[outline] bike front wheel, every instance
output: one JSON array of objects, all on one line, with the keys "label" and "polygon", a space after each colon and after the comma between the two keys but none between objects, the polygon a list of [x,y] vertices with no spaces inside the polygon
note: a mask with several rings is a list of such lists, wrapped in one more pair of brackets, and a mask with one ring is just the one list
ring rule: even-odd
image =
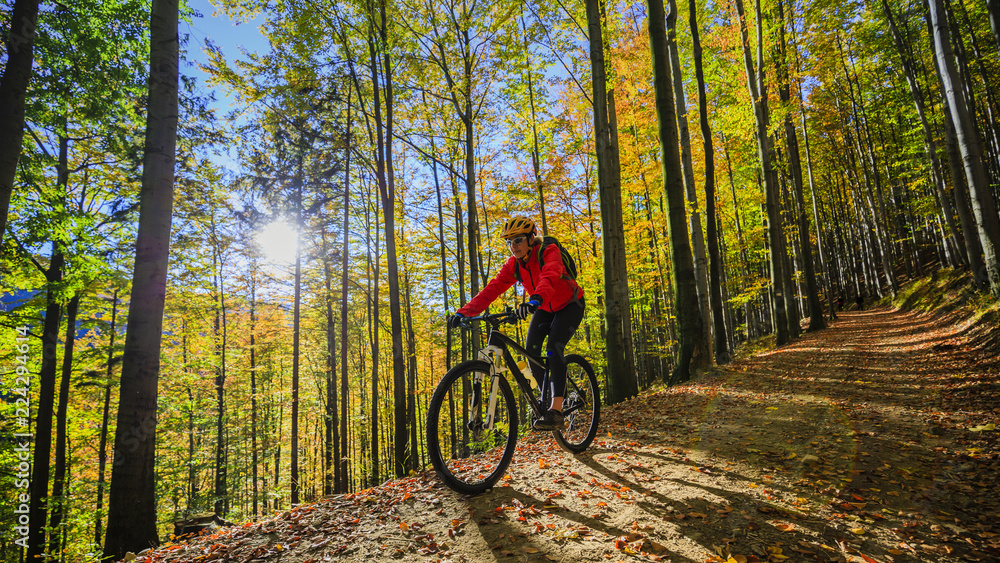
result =
[{"label": "bike front wheel", "polygon": [[478,494],[490,488],[502,477],[512,458],[516,444],[518,428],[516,405],[509,383],[502,377],[496,377],[495,407],[490,408],[493,385],[489,362],[473,360],[458,365],[451,369],[438,384],[430,400],[427,417],[427,447],[433,466],[444,483],[456,491],[466,494]]},{"label": "bike front wheel", "polygon": [[592,367],[586,359],[581,356],[574,354],[566,356],[567,377],[565,394],[562,411],[565,417],[565,430],[552,432],[554,439],[563,449],[571,453],[581,453],[587,449],[596,436],[600,417],[600,400],[598,383]]}]

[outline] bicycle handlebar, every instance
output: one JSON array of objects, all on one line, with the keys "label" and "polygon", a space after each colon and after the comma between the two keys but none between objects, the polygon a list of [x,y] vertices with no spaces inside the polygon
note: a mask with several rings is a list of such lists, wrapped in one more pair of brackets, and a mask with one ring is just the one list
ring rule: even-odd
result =
[{"label": "bicycle handlebar", "polygon": [[463,317],[460,321],[460,328],[471,328],[472,322],[485,321],[498,325],[508,323],[512,324],[520,321],[515,312],[511,310],[500,313],[488,313],[473,317]]}]

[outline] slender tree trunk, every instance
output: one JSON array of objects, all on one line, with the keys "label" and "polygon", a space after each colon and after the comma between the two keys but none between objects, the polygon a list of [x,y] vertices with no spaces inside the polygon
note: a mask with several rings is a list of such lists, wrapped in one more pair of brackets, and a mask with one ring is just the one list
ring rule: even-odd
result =
[{"label": "slender tree trunk", "polygon": [[828,267],[823,242],[823,231],[819,216],[815,183],[811,163],[811,156],[808,129],[806,122],[806,111],[802,93],[800,88],[799,97],[804,145],[806,157],[807,172],[811,198],[811,207],[813,218],[817,233],[817,248],[823,277],[825,281],[830,318],[832,320],[837,318],[834,302],[836,298],[832,283],[832,274]]},{"label": "slender tree trunk", "polygon": [[258,471],[259,459],[259,448],[257,436],[259,425],[259,418],[256,345],[256,295],[257,265],[255,261],[251,264],[250,281],[249,330],[250,335],[249,366],[251,390],[251,460],[252,482],[252,520],[256,521],[260,513],[259,508],[259,475]]},{"label": "slender tree trunk", "polygon": [[[720,131],[720,137],[726,158],[727,170],[732,197],[735,229],[740,256],[740,276],[746,278],[751,267],[740,218],[740,214],[737,195],[731,161],[729,156],[730,152],[726,145],[726,137]],[[759,331],[757,324],[757,318],[751,307],[750,301],[747,301],[744,307],[744,312],[746,316],[747,328],[746,339],[755,338]]]},{"label": "slender tree trunk", "polygon": [[680,346],[670,383],[685,381],[710,360],[704,347],[702,320],[699,308],[693,258],[688,239],[684,191],[681,179],[681,167],[675,110],[675,102],[671,88],[663,0],[647,0],[649,15],[647,23],[651,51],[663,179],[667,208],[675,307],[679,327],[678,336]]},{"label": "slender tree trunk", "polygon": [[952,116],[945,93],[941,92],[941,99],[943,106],[943,121],[945,141],[945,149],[948,156],[948,167],[952,182],[955,207],[962,230],[964,244],[969,260],[969,266],[974,275],[978,272],[985,272],[982,248],[974,216],[971,209],[970,197],[965,181],[964,170]]},{"label": "slender tree trunk", "polygon": [[670,60],[674,102],[676,107],[676,119],[678,128],[683,178],[686,198],[690,213],[687,217],[693,255],[699,310],[702,320],[703,337],[708,361],[712,358],[712,334],[713,330],[708,277],[708,266],[691,153],[691,142],[687,116],[686,97],[684,90],[679,51],[676,40],[676,29],[677,9],[676,0],[668,0],[666,20],[667,46],[668,56]]},{"label": "slender tree trunk", "polygon": [[995,43],[999,53],[1000,51],[1000,0],[986,0],[986,4],[991,28]]},{"label": "slender tree trunk", "polygon": [[[959,235],[954,219],[954,214],[948,197],[939,159],[936,141],[927,117],[923,92],[918,83],[910,45],[897,26],[891,8],[886,0],[882,0],[882,7],[885,15],[899,55],[901,59],[903,71],[920,121],[924,139],[925,150],[930,166],[931,180],[937,193],[946,223],[955,248],[966,251],[958,245]],[[968,262],[968,256],[963,256],[964,261]]]},{"label": "slender tree trunk", "polygon": [[[369,330],[372,354],[371,356],[372,364],[371,383],[372,387],[371,406],[371,449],[372,468],[371,486],[380,484],[381,469],[380,462],[379,420],[380,416],[379,401],[379,359],[380,339],[378,322],[380,306],[380,290],[381,282],[380,265],[381,255],[379,245],[379,224],[378,213],[374,213],[375,253],[371,274],[368,278],[370,284],[374,286],[369,293],[372,297],[371,302],[371,311],[368,316]],[[371,246],[369,237],[369,250]],[[370,234],[373,229],[369,229]]]},{"label": "slender tree trunk", "polygon": [[972,82],[971,71],[959,28],[959,22],[952,8],[951,2],[945,4],[953,36],[958,38],[955,44],[955,61],[961,65],[960,75],[964,78],[970,111],[975,123],[977,114],[983,115],[978,123],[982,143],[983,163],[987,170],[988,180],[994,184],[999,180],[997,168],[1000,148],[1000,141],[996,124],[997,106],[992,87],[988,87],[995,82],[988,74],[983,62],[986,58],[980,49],[976,29],[970,20],[964,2],[957,2],[957,11],[961,14],[964,27],[967,31],[974,61],[980,61],[975,66],[983,84],[988,85],[982,91],[985,102],[981,104],[981,112],[976,111],[975,91]]},{"label": "slender tree trunk", "polygon": [[[853,116],[852,122],[855,133],[855,146],[859,160],[862,160],[861,168],[865,176],[865,189],[871,213],[872,232],[876,243],[872,248],[877,248],[887,286],[894,297],[897,293],[899,288],[893,269],[894,253],[892,228],[884,201],[881,173],[877,162],[868,118],[853,62],[841,47],[841,57],[845,78],[849,86],[848,90]],[[858,91],[855,95],[855,86]],[[852,69],[848,68],[850,62]]]},{"label": "slender tree trunk", "polygon": [[[739,25],[740,25],[748,87],[753,101],[759,159],[764,183],[770,274],[773,290],[771,309],[776,335],[776,344],[780,346],[789,341],[788,324],[785,303],[786,296],[782,293],[783,265],[784,259],[781,255],[781,220],[777,199],[777,189],[774,185],[774,176],[772,168],[770,142],[767,132],[769,118],[763,68],[755,72],[750,50],[747,24],[742,0],[735,0]],[[762,25],[758,0],[757,17],[757,36],[758,52],[762,51]],[[758,54],[758,59],[762,59],[762,55]]]},{"label": "slender tree trunk", "polygon": [[155,440],[159,362],[173,198],[176,133],[178,114],[178,5],[176,0],[153,0],[151,11],[151,38],[149,90],[142,182],[139,199],[140,211],[132,295],[127,324],[115,445],[115,456],[110,490],[108,527],[104,550],[104,555],[122,558],[129,551],[138,552],[158,543],[155,492]]},{"label": "slender tree trunk", "polygon": [[107,458],[107,443],[110,409],[113,369],[116,362],[114,353],[115,344],[118,297],[118,290],[115,289],[112,299],[112,305],[109,336],[108,355],[106,378],[104,389],[103,413],[100,437],[98,462],[97,499],[95,509],[95,524],[94,543],[99,546],[103,538],[103,521],[105,478],[105,474]]},{"label": "slender tree trunk", "polygon": [[351,91],[348,96],[346,124],[344,188],[343,211],[344,215],[342,232],[341,263],[342,273],[341,286],[341,395],[343,399],[341,405],[341,419],[344,423],[345,431],[341,433],[341,459],[336,460],[341,467],[341,481],[338,485],[338,492],[348,493],[349,486],[347,449],[348,449],[347,417],[348,377],[348,332],[349,284],[348,271],[350,246],[349,242],[350,218],[350,181],[351,131]]},{"label": "slender tree trunk", "polygon": [[30,487],[28,548],[26,556],[28,562],[41,557],[46,547],[45,537],[46,505],[50,473],[52,423],[56,390],[57,351],[58,335],[61,323],[62,307],[57,299],[55,285],[61,283],[64,258],[61,250],[57,246],[54,251],[48,268],[44,273],[49,286],[42,336],[42,362],[39,372],[39,395],[36,409],[35,436]]},{"label": "slender tree trunk", "polygon": [[409,273],[404,265],[405,307],[405,314],[407,337],[407,417],[409,428],[410,456],[406,464],[409,470],[415,472],[420,469],[418,456],[419,444],[417,431],[416,378],[416,339],[413,327]]},{"label": "slender tree trunk", "polygon": [[[69,390],[69,374],[67,370],[71,373],[71,355],[68,366],[64,357],[63,366],[63,377],[59,393],[59,404],[57,412],[56,465],[53,472],[53,493],[45,502],[45,510],[49,510],[50,528],[41,532],[41,538],[47,532],[49,536],[48,553],[59,553],[59,529],[51,524],[60,522],[65,471],[66,427],[65,421]],[[63,117],[58,138],[57,175],[57,188],[60,194],[59,198],[64,204],[69,180],[68,154],[69,150],[69,140],[66,134],[66,121]],[[46,436],[46,457],[44,463],[50,465],[51,431],[55,390],[55,362],[52,367],[52,379],[51,390],[47,385],[40,388],[40,393],[52,394],[44,401],[49,403],[43,407],[40,403],[38,427],[41,433],[41,416],[45,417],[50,434]],[[62,268],[64,260],[61,244],[55,244],[53,251],[53,262],[58,262],[60,270],[54,272],[51,268],[44,273],[47,282],[61,282],[63,275]],[[53,343],[58,341],[58,319],[53,339]],[[76,308],[73,309],[71,322],[75,324]],[[40,526],[44,526],[45,513],[43,511]],[[68,352],[72,353],[72,345],[67,341]],[[29,523],[29,539],[33,533]],[[78,300],[69,303],[77,307]],[[45,495],[49,483],[45,483]],[[44,550],[44,545],[39,547],[40,552]],[[67,328],[69,335],[73,329]],[[59,299],[50,295],[50,299]],[[52,354],[57,353],[53,347]],[[57,306],[62,307],[61,301]],[[54,356],[52,361],[57,362]],[[39,461],[36,457],[35,464]]]},{"label": "slender tree trunk", "polygon": [[783,121],[788,155],[788,160],[792,181],[792,194],[796,211],[801,263],[805,280],[810,313],[809,331],[814,331],[827,327],[822,312],[822,305],[819,298],[814,269],[808,217],[805,211],[804,196],[804,187],[797,134],[791,116],[792,109],[788,71],[790,65],[788,61],[784,27],[785,23],[783,2],[779,0],[778,7],[781,24],[779,32],[781,61],[778,71],[780,79],[779,96],[786,109]]},{"label": "slender tree trunk", "polygon": [[293,344],[292,359],[291,404],[290,468],[291,502],[293,507],[300,505],[301,485],[299,459],[299,426],[300,360],[301,296],[301,267],[302,259],[301,254],[303,222],[302,187],[301,169],[302,165],[300,155],[295,180],[295,185],[296,231],[295,263],[294,270],[293,324],[292,335]]},{"label": "slender tree trunk", "polygon": [[950,35],[944,12],[944,0],[928,0],[936,57],[938,61],[943,90],[946,94],[954,123],[971,197],[971,206],[976,219],[976,226],[984,254],[985,272],[973,272],[980,287],[988,287],[991,295],[1000,296],[1000,220],[992,191],[988,183],[983,162],[979,138],[963,91],[958,77],[952,52]]},{"label": "slender tree trunk", "polygon": [[63,358],[62,375],[59,392],[59,404],[56,415],[56,456],[54,468],[52,494],[50,498],[50,524],[49,553],[54,554],[61,553],[60,539],[63,535],[62,523],[67,513],[68,495],[66,488],[66,479],[68,471],[67,456],[67,415],[76,331],[76,322],[80,299],[80,295],[74,295],[66,307],[66,323],[67,327]]},{"label": "slender tree trunk", "polygon": [[618,149],[612,146],[609,121],[602,24],[599,0],[586,0],[591,67],[593,75],[593,94],[594,126],[601,205],[602,231],[604,239],[604,277],[609,389],[608,402],[613,405],[635,395],[638,391],[634,370],[633,354],[629,338],[630,328],[630,315],[627,270],[625,255],[620,184],[614,182],[613,158],[611,153]]},{"label": "slender tree trunk", "polygon": [[19,157],[21,152],[24,127],[26,93],[32,72],[34,40],[36,33],[39,0],[15,0],[11,15],[9,33],[6,38],[7,58],[0,84],[0,243],[5,233],[10,199],[12,195]]},{"label": "slender tree trunk", "polygon": [[332,251],[327,242],[325,229],[322,235],[325,252],[324,264],[326,300],[327,344],[326,412],[324,418],[324,442],[323,495],[332,495],[341,480],[340,470],[340,445],[339,434],[341,430],[338,418],[338,398],[337,388],[339,383],[336,372],[337,363],[336,352],[337,344],[333,305],[331,257]]},{"label": "slender tree trunk", "polygon": [[[450,314],[447,256],[446,250],[448,246],[446,242],[444,230],[444,204],[436,160],[437,151],[433,137],[430,138],[430,152],[433,157],[428,164],[431,165],[437,201],[439,252],[441,267],[441,284],[443,309],[446,314]],[[452,356],[452,332],[446,328],[445,333],[446,342],[445,359],[445,372],[450,369]],[[458,257],[461,262],[461,237],[459,233],[457,240],[459,247]],[[427,119],[428,129],[431,129],[431,123],[429,118]],[[459,226],[461,221],[456,220]]]},{"label": "slender tree trunk", "polygon": [[[722,277],[722,266],[716,209],[715,186],[715,159],[711,127],[709,122],[707,98],[702,59],[702,49],[700,41],[700,31],[697,19],[697,5],[695,0],[689,0],[689,16],[693,47],[693,53],[698,90],[700,124],[704,147],[705,169],[706,221],[709,262],[709,285],[712,313],[715,357],[718,364],[729,363],[729,353],[722,295],[723,284]],[[710,317],[703,315],[705,321]]]},{"label": "slender tree trunk", "polygon": [[530,57],[529,42],[530,38],[528,34],[524,18],[520,18],[524,43],[524,49],[527,74],[525,82],[528,88],[528,98],[531,117],[532,138],[531,155],[535,183],[538,194],[539,207],[542,231],[543,236],[548,234],[544,188],[540,167],[541,154],[539,148],[537,114],[535,99],[535,93],[534,76]]},{"label": "slender tree trunk", "polygon": [[[377,144],[376,173],[378,181],[384,224],[389,287],[392,349],[394,413],[393,452],[394,456],[393,465],[395,476],[400,477],[407,475],[405,464],[408,457],[408,438],[406,411],[406,373],[403,343],[399,272],[397,259],[395,225],[395,193],[392,148],[393,126],[393,101],[392,72],[387,31],[386,6],[384,0],[379,5],[380,14],[379,45],[384,51],[381,65],[376,57],[374,42],[370,43],[372,74],[373,84],[381,95],[374,95],[374,110]],[[377,72],[381,66],[383,84],[379,85]],[[382,119],[382,100],[385,104],[385,120]]]},{"label": "slender tree trunk", "polygon": [[221,517],[229,512],[230,500],[228,486],[228,458],[227,437],[225,431],[225,394],[226,370],[226,312],[222,261],[213,256],[213,261],[217,263],[218,281],[217,293],[218,297],[218,306],[215,312],[214,331],[217,364],[215,368],[216,373],[215,382],[217,413],[216,420],[215,493],[214,512]]}]

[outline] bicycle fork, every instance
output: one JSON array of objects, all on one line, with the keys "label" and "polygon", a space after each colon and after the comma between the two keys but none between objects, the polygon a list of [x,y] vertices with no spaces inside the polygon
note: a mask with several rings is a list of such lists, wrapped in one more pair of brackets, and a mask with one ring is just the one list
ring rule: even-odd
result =
[{"label": "bicycle fork", "polygon": [[476,412],[477,416],[470,419],[468,426],[471,431],[488,430],[492,431],[494,427],[499,378],[503,370],[498,368],[496,364],[497,359],[502,358],[502,353],[499,347],[491,345],[479,351],[479,358],[490,363],[490,388],[488,406],[485,414],[482,418],[478,414],[481,408],[482,386],[485,374],[477,373],[473,382],[472,402],[470,406],[470,412]]}]

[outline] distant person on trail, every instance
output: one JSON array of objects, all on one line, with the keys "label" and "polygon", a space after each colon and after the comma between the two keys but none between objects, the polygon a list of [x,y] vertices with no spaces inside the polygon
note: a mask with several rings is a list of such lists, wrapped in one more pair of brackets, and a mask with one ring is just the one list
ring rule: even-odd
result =
[{"label": "distant person on trail", "polygon": [[[501,236],[507,243],[511,256],[483,289],[449,319],[448,323],[451,328],[460,326],[463,318],[480,314],[498,297],[517,282],[521,283],[529,300],[516,308],[516,315],[523,320],[531,316],[525,344],[526,351],[540,357],[543,340],[548,336],[546,347],[549,370],[549,379],[552,398],[549,411],[533,425],[536,430],[560,430],[564,428],[562,407],[566,384],[565,347],[578,328],[583,318],[585,306],[583,291],[575,279],[576,270],[573,261],[554,237],[537,237],[535,222],[522,216],[515,216],[505,223]],[[536,380],[543,381],[544,371],[532,362],[531,369]]]},{"label": "distant person on trail", "polygon": [[845,300],[843,295],[839,295],[841,296],[838,296],[836,304],[837,304],[837,310],[842,311],[843,311],[844,303]]},{"label": "distant person on trail", "polygon": [[860,311],[864,310],[864,295],[863,293],[859,293],[855,299],[859,312]]}]

